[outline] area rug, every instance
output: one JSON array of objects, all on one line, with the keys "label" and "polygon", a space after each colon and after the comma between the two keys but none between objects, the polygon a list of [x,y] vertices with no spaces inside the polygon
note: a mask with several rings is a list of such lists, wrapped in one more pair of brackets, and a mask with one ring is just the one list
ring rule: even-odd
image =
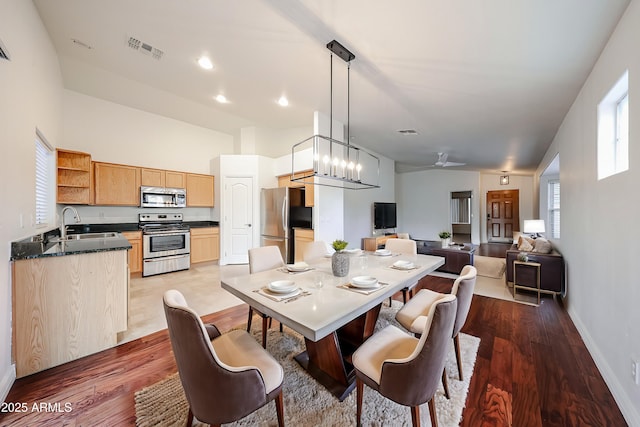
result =
[{"label": "area rug", "polygon": [[[275,327],[268,332],[267,350],[283,365],[285,378],[284,397],[285,424],[292,426],[355,426],[356,416],[355,390],[343,402],[339,401],[305,372],[292,357],[304,350],[304,341],[302,337],[288,328],[282,334]],[[185,424],[188,408],[178,375],[173,375],[135,393],[136,425],[141,427],[154,426],[181,426]],[[451,400],[445,399],[441,385],[435,397],[439,426],[455,426],[459,425],[473,371],[480,338],[460,333],[464,380],[459,382],[454,352],[452,344],[447,363],[448,382]],[[365,386],[362,423],[368,426],[399,425],[411,425],[410,409],[392,402]],[[276,426],[277,421],[274,403],[269,403],[249,416],[225,426]],[[376,327],[380,329],[391,323],[399,327],[394,317],[401,304],[395,300],[391,308],[383,305]],[[425,403],[420,409],[421,425],[430,426],[428,407]],[[259,341],[260,329],[253,329],[252,333]],[[194,426],[203,426],[195,420]]]},{"label": "area rug", "polygon": [[503,277],[506,267],[506,260],[502,258],[489,257],[476,255],[474,258],[474,265],[477,270],[477,275],[480,276],[494,278],[499,279]]},{"label": "area rug", "polygon": [[525,304],[537,306],[537,298],[534,293],[519,291],[516,299],[514,298],[513,287],[506,285],[504,277],[499,279],[482,276],[477,276],[474,290],[474,294],[494,298]]}]

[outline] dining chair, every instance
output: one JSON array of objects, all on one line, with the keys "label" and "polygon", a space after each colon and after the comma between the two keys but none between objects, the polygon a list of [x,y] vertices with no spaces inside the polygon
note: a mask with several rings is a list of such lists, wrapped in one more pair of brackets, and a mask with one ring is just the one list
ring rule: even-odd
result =
[{"label": "dining chair", "polygon": [[[395,238],[391,238],[386,240],[385,249],[393,253],[399,253],[405,255],[413,256],[417,255],[417,245],[415,240],[407,239]],[[407,293],[410,299],[413,295],[413,291],[418,282],[418,281],[410,284],[402,289],[403,301],[406,305],[407,301]]]},{"label": "dining chair", "polygon": [[323,241],[312,241],[314,242],[309,242],[305,245],[303,253],[303,261],[310,261],[321,258],[329,254],[328,245]]},{"label": "dining chair", "polygon": [[397,238],[402,239],[410,239],[410,237],[409,233],[397,233]]},{"label": "dining chair", "polygon": [[[454,282],[451,293],[457,297],[458,303],[455,323],[452,336],[454,341],[454,345],[459,377],[462,382],[463,378],[462,365],[460,349],[459,333],[465,322],[470,308],[474,291],[477,275],[477,269],[473,266],[467,265],[463,267],[460,275]],[[396,313],[396,320],[406,329],[415,334],[419,334],[423,330],[425,322],[428,322],[428,314],[432,305],[440,299],[444,294],[427,289],[422,289],[406,304]],[[443,375],[443,384],[445,388],[445,393],[448,398],[448,387],[446,381],[446,375]]]},{"label": "dining chair", "polygon": [[432,305],[429,312],[428,321],[424,323],[420,338],[412,336],[394,326],[390,325],[373,335],[359,347],[353,355],[353,363],[356,376],[357,426],[361,425],[364,384],[391,400],[402,405],[411,407],[412,424],[416,427],[420,425],[419,405],[428,402],[432,427],[437,427],[436,407],[434,401],[434,396],[443,373],[456,314],[457,300],[454,295],[444,295]]},{"label": "dining chair", "polygon": [[284,427],[283,392],[284,372],[282,366],[244,330],[233,330],[222,335],[213,324],[205,325],[195,311],[189,307],[183,295],[178,290],[169,290],[164,293],[163,303],[170,339],[180,378],[189,407],[187,426],[191,426],[194,415],[199,421],[215,426],[241,419],[275,399],[278,423],[279,427]]},{"label": "dining chair", "polygon": [[[253,274],[282,267],[285,265],[280,250],[277,246],[266,246],[249,249],[248,253],[250,274]],[[249,306],[247,326],[247,332],[250,332],[254,311],[262,317],[262,346],[266,349],[267,335],[267,329],[271,326],[272,318]],[[280,323],[280,332],[283,332],[283,327]]]}]

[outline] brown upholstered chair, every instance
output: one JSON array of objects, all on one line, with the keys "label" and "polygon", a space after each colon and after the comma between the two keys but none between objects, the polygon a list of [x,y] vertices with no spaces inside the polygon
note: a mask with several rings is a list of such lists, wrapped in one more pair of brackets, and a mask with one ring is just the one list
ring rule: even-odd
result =
[{"label": "brown upholstered chair", "polygon": [[[391,238],[386,240],[385,249],[386,249],[393,253],[399,253],[403,255],[413,256],[417,256],[417,245],[415,240],[408,239],[402,238]],[[418,282],[417,281],[413,283],[402,289],[403,301],[406,305],[407,299],[407,294],[409,294],[410,299],[413,295],[413,291]]]},{"label": "brown upholstered chair", "polygon": [[[260,247],[249,249],[248,253],[250,274],[252,274],[285,266],[285,264],[279,249],[277,246],[263,246],[265,247]],[[266,348],[267,336],[267,330],[271,325],[272,319],[268,316],[249,306],[247,326],[247,332],[250,332],[254,311],[262,317],[262,344],[263,348]],[[280,323],[280,332],[283,332],[283,327]]]},{"label": "brown upholstered chair", "polygon": [[357,425],[360,427],[364,384],[397,403],[411,407],[413,426],[420,426],[419,405],[428,402],[432,426],[437,427],[436,409],[433,399],[443,373],[456,314],[457,301],[454,295],[444,295],[432,306],[420,338],[412,336],[392,325],[374,334],[354,353],[353,359],[356,375],[357,405]]},{"label": "brown upholstered chair", "polygon": [[246,416],[275,399],[279,427],[284,426],[282,389],[284,376],[282,366],[255,341],[253,337],[243,330],[234,330],[222,335],[214,325],[204,325],[201,319],[187,304],[182,294],[176,290],[169,290],[164,295],[164,308],[169,334],[181,381],[189,406],[188,427],[196,416],[199,421],[216,426],[238,420]]},{"label": "brown upholstered chair", "polygon": [[[456,295],[458,300],[457,314],[452,336],[454,340],[456,358],[460,380],[463,379],[461,355],[460,352],[459,333],[465,322],[470,308],[475,286],[477,274],[476,268],[470,265],[465,265],[462,270],[460,276],[456,279],[452,288],[451,294]],[[441,298],[443,294],[426,289],[422,289],[406,304],[397,312],[396,319],[401,325],[409,331],[419,335],[423,329],[425,324],[428,320],[428,315],[430,308],[433,303]],[[446,375],[443,379],[447,396],[449,391],[446,388]]]}]

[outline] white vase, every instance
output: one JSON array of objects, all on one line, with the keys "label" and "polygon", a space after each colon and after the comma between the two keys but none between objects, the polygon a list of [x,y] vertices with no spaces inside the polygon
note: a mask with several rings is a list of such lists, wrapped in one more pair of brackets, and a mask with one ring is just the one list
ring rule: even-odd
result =
[{"label": "white vase", "polygon": [[447,238],[445,239],[441,239],[442,248],[447,248],[449,247],[450,239],[451,238]]},{"label": "white vase", "polygon": [[332,256],[332,271],[334,276],[339,277],[343,277],[347,275],[349,271],[349,265],[350,263],[349,256],[347,253],[340,251],[336,251]]}]

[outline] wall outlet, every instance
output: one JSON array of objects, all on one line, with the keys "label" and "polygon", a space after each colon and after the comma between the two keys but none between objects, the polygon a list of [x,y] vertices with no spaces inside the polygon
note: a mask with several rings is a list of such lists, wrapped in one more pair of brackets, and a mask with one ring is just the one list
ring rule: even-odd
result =
[{"label": "wall outlet", "polygon": [[631,369],[632,376],[636,385],[640,385],[640,361],[638,360],[632,360],[632,371]]}]

